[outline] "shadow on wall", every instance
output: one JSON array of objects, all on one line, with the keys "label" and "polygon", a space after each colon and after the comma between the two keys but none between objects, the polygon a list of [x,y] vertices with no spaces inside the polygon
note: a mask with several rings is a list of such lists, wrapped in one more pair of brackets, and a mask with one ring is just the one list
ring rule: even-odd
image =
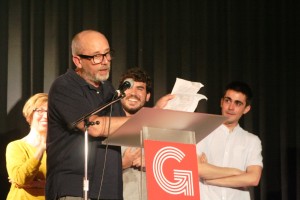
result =
[{"label": "shadow on wall", "polygon": [[8,181],[8,176],[6,168],[6,159],[5,155],[6,151],[6,147],[8,143],[14,140],[20,139],[26,135],[28,135],[27,134],[29,130],[29,126],[22,114],[22,111],[25,101],[19,101],[16,105],[10,112],[7,116],[7,122],[6,127],[2,130],[6,130],[5,132],[1,133],[0,134],[1,138],[0,143],[0,177],[1,183],[0,196],[0,200],[5,200],[8,192],[10,188],[10,184]]}]

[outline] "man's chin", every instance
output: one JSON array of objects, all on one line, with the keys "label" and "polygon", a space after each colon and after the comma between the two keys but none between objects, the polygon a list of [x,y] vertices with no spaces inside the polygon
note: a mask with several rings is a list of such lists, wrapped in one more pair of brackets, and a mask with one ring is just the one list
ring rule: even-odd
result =
[{"label": "man's chin", "polygon": [[132,115],[138,112],[140,109],[126,109],[126,113],[127,112]]},{"label": "man's chin", "polygon": [[108,80],[109,76],[109,74],[105,75],[97,76],[97,81],[99,82],[103,82]]},{"label": "man's chin", "polygon": [[229,125],[234,123],[234,121],[228,120],[224,122],[224,124]]}]

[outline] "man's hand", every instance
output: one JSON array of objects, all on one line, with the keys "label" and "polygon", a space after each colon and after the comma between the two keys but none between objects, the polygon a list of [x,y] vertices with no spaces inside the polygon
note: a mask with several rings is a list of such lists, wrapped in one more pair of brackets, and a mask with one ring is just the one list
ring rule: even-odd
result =
[{"label": "man's hand", "polygon": [[168,94],[162,97],[158,100],[153,108],[158,108],[162,109],[167,105],[168,101],[174,98],[175,96],[176,95]]},{"label": "man's hand", "polygon": [[198,157],[198,163],[207,163],[207,159],[205,153],[203,153],[199,156]]},{"label": "man's hand", "polygon": [[133,166],[137,167],[141,166],[141,159],[142,153],[141,148],[135,148],[129,147],[124,151],[122,159],[122,168],[125,169],[130,167]]}]

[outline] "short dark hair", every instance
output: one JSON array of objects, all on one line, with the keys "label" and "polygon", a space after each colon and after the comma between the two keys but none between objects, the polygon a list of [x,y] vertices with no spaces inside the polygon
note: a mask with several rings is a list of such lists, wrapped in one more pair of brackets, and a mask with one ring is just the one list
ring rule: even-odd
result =
[{"label": "short dark hair", "polygon": [[225,87],[225,90],[223,96],[224,98],[224,96],[227,91],[228,90],[232,90],[242,93],[246,96],[246,104],[249,105],[251,104],[251,101],[253,97],[253,95],[252,91],[250,87],[247,83],[240,81],[234,81],[230,83]]},{"label": "short dark hair", "polygon": [[121,77],[119,82],[119,86],[123,83],[125,79],[130,78],[131,78],[135,81],[140,82],[142,82],[146,84],[146,91],[147,93],[151,93],[152,91],[152,81],[149,75],[142,69],[138,67],[134,68],[131,68],[126,71]]}]

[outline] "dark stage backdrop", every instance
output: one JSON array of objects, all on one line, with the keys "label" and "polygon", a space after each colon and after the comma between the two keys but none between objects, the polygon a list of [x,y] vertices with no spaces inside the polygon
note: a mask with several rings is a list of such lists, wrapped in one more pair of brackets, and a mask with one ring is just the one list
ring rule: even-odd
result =
[{"label": "dark stage backdrop", "polygon": [[56,77],[63,73],[71,66],[70,43],[72,36],[83,29],[95,29],[104,33],[108,38],[116,54],[113,64],[111,79],[115,86],[120,76],[126,69],[138,66],[144,68],[154,80],[154,94],[150,105],[161,96],[170,92],[177,77],[203,83],[205,87],[199,92],[208,96],[208,101],[200,101],[197,112],[219,114],[219,99],[225,83],[235,80],[247,81],[252,87],[255,95],[251,112],[242,120],[241,125],[261,138],[263,147],[264,169],[260,185],[254,189],[254,195],[256,200],[289,200],[300,199],[300,141],[299,126],[300,122],[298,97],[300,88],[299,77],[300,58],[299,47],[299,2],[295,0],[278,1],[256,0],[219,1],[215,0],[174,1],[158,0],[0,0],[0,70],[0,129],[1,143],[0,176],[1,182],[0,197],[5,199],[9,187],[5,165],[5,149],[8,142],[28,134],[28,126],[22,116],[22,108],[27,98],[38,92],[48,92],[49,88]]}]

